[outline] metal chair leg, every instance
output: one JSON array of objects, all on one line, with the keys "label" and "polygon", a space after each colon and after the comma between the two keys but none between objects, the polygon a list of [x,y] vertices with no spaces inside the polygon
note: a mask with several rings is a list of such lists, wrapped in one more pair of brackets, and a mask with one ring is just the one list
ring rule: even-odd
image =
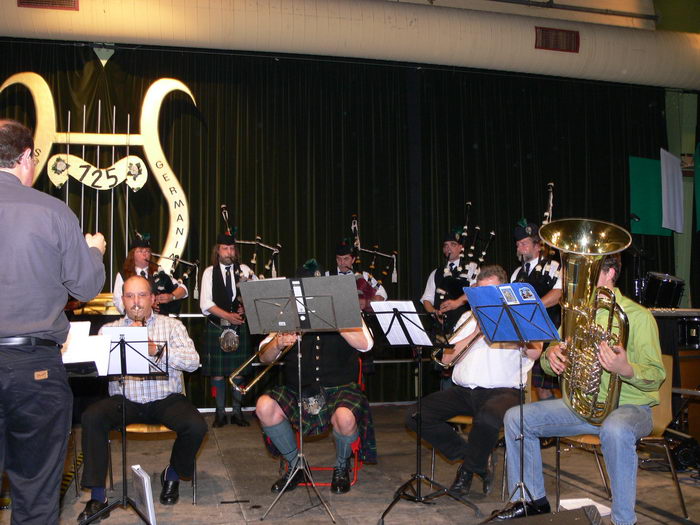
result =
[{"label": "metal chair leg", "polygon": [[593,449],[594,454],[599,473],[601,477],[608,499],[611,500],[612,498],[611,492],[608,481],[602,466],[598,452],[598,448],[594,446]]},{"label": "metal chair leg", "polygon": [[[434,446],[432,449],[431,458],[431,468],[430,479],[434,481],[435,473],[436,453]],[[432,490],[433,486],[432,483],[429,483],[429,484]]]},{"label": "metal chair leg", "polygon": [[196,458],[195,456],[194,463],[194,468],[192,480],[193,500],[193,505],[197,505],[197,465]]},{"label": "metal chair leg", "polygon": [[690,520],[689,516],[681,489],[679,483],[676,470],[671,456],[669,447],[668,446],[668,442],[664,439],[662,444],[664,448],[672,477],[675,484],[676,491],[678,496],[685,519]]},{"label": "metal chair leg", "polygon": [[78,470],[77,455],[77,439],[74,431],[71,429],[71,435],[73,442],[73,466],[74,478],[75,486],[76,498],[79,498],[80,494],[79,487]]},{"label": "metal chair leg", "polygon": [[555,440],[556,447],[555,456],[555,481],[556,491],[555,512],[559,512],[560,508],[560,480],[561,476],[560,467],[560,457],[561,453],[560,444],[560,439],[558,436]]},{"label": "metal chair leg", "polygon": [[109,489],[112,490],[114,489],[113,482],[113,477],[112,458],[111,441],[109,438],[107,443],[108,449],[108,465],[109,485]]}]

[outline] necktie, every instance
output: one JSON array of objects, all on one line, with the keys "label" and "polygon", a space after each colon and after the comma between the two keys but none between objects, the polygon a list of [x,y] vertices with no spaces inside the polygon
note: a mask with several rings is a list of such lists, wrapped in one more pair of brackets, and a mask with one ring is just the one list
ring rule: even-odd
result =
[{"label": "necktie", "polygon": [[147,278],[147,274],[146,274],[145,270],[141,270],[140,273],[141,276],[145,278]]},{"label": "necktie", "polygon": [[229,298],[233,298],[232,280],[231,279],[230,266],[225,267],[226,271],[225,286]]},{"label": "necktie", "polygon": [[525,264],[525,274],[528,275],[529,275],[530,271],[529,273],[530,268],[530,264],[529,262]]}]

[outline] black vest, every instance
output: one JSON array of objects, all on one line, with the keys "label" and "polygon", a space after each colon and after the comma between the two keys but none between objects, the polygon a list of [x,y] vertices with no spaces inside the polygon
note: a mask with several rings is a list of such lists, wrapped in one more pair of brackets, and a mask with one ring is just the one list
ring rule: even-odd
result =
[{"label": "black vest", "polygon": [[[557,277],[552,277],[549,272],[549,268],[552,261],[548,259],[541,258],[536,261],[529,264],[535,264],[534,268],[528,275],[524,273],[524,268],[521,266],[514,278],[514,282],[522,282],[531,284],[541,299],[547,293],[552,290],[556,283]],[[547,309],[548,314],[555,326],[559,327],[561,320],[560,306],[556,305]]]},{"label": "black vest", "polygon": [[[331,387],[343,385],[357,381],[359,372],[358,363],[358,351],[347,343],[343,337],[337,332],[311,332],[303,335],[301,344],[302,356],[301,362],[302,366],[302,391],[305,396],[316,395],[322,387]],[[285,385],[296,392],[298,387],[297,358],[297,348],[293,347],[285,356],[284,361]]]},{"label": "black vest", "polygon": [[[227,291],[225,285],[225,278],[222,274],[220,265],[218,264],[212,266],[212,299],[217,306],[228,312],[234,312],[238,310],[239,304],[239,295],[237,292],[235,299],[232,300]],[[236,287],[240,279],[240,264],[236,262],[230,266],[231,268],[233,281],[231,286]],[[218,326],[220,319],[217,315],[210,314],[208,318]]]}]

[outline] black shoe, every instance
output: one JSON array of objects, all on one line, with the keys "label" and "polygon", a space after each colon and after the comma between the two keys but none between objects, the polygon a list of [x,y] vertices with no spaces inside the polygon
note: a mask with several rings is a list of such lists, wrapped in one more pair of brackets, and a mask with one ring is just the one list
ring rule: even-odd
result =
[{"label": "black shoe", "polygon": [[251,425],[244,416],[242,412],[232,412],[230,419],[230,423],[241,427],[247,427]]},{"label": "black shoe", "polygon": [[221,427],[229,423],[228,422],[228,421],[225,411],[217,409],[216,412],[214,421],[212,427],[216,428]]},{"label": "black shoe", "polygon": [[549,448],[555,445],[556,441],[556,438],[552,437],[548,437],[546,438],[540,438],[540,446],[542,449]]},{"label": "black shoe", "polygon": [[336,467],[333,471],[333,475],[331,485],[331,491],[337,494],[341,494],[346,493],[350,490],[351,486],[349,475],[349,469],[347,466],[343,468]]},{"label": "black shoe", "polygon": [[[271,488],[271,491],[277,493],[281,492],[285,486],[293,470],[293,469],[290,465],[285,475],[274,483]],[[287,487],[288,491],[294,490],[298,485],[304,481],[305,477],[304,471],[303,469],[299,469],[289,483]]]},{"label": "black shoe", "polygon": [[484,495],[488,495],[491,491],[493,479],[493,472],[488,466],[485,473],[479,475],[482,479],[482,489]]},{"label": "black shoe", "polygon": [[[108,506],[108,502],[102,502],[92,499],[90,499],[86,505],[85,509],[80,513],[77,519],[78,522],[81,522],[91,517],[95,514]],[[109,518],[110,512],[107,512],[101,516],[92,523],[96,523],[100,521],[105,518]]]},{"label": "black shoe", "polygon": [[528,516],[551,513],[551,509],[549,503],[547,502],[541,505],[538,505],[532,502],[528,502],[524,504],[521,502],[517,502],[501,511],[490,519],[494,521],[503,521],[511,519],[522,518]]},{"label": "black shoe", "polygon": [[462,465],[458,470],[454,481],[450,487],[448,491],[457,494],[461,496],[467,496],[469,493],[472,480],[473,476],[472,472],[468,470]]},{"label": "black shoe", "polygon": [[165,474],[167,467],[161,474],[161,480],[162,488],[160,496],[160,503],[164,505],[173,505],[177,503],[179,499],[179,481],[169,481],[165,479]]}]

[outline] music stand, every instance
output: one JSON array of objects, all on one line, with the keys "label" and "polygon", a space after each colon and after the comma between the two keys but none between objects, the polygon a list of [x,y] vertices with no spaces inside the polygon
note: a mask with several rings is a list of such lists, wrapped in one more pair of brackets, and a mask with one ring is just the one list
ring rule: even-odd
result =
[{"label": "music stand", "polygon": [[[167,342],[155,343],[161,346],[155,356],[156,362],[152,361],[150,355],[145,355],[134,346],[145,343],[147,349],[149,341],[127,341],[127,335],[132,327],[120,327],[119,341],[111,341],[110,353],[119,348],[119,369],[118,380],[121,386],[122,396],[126,401],[125,388],[126,377],[144,377],[168,375],[168,359]],[[138,515],[144,523],[151,525],[149,518],[139,507],[134,499],[128,496],[126,449],[126,403],[122,401],[121,415],[122,463],[122,495],[104,508],[81,522],[79,525],[86,525],[100,519],[118,506],[124,508],[131,507]],[[148,362],[148,373],[141,372],[132,374],[128,372],[127,348],[131,355],[131,360],[142,358]],[[157,363],[165,356],[164,366]]]},{"label": "music stand", "polygon": [[[338,331],[342,329],[362,327],[362,324],[354,276],[336,276],[250,281],[241,283],[240,290],[252,334],[268,334],[272,332],[289,332],[302,333],[324,331]],[[301,338],[297,339],[297,399],[299,414],[299,445],[296,463],[288,477],[287,482],[260,519],[264,520],[286,491],[299,470],[303,470],[307,480],[307,486],[312,488],[333,523],[337,523],[329,506],[322,497],[313,480],[311,469],[303,451],[303,418],[301,368]]]},{"label": "music stand", "polygon": [[[496,286],[484,286],[464,289],[465,293],[482,332],[489,344],[498,343],[517,343],[521,355],[525,355],[525,344],[532,342],[558,341],[560,338],[556,328],[549,317],[541,300],[531,285],[527,283],[510,283]],[[523,379],[522,357],[519,361],[520,389],[519,418],[520,464],[520,478],[510,495],[506,507],[494,512],[490,518],[517,502],[521,503],[527,515],[526,492],[532,501],[532,496],[524,481],[524,415],[523,411],[525,391]],[[515,502],[509,501],[519,490],[520,498]]]},{"label": "music stand", "polygon": [[[481,516],[479,509],[467,499],[451,492],[448,488],[438,483],[422,473],[421,467],[422,451],[422,418],[421,414],[423,369],[423,347],[428,346],[434,346],[423,327],[419,316],[428,314],[418,314],[413,303],[409,301],[383,301],[371,303],[375,315],[379,316],[380,324],[391,346],[409,346],[417,366],[417,407],[416,418],[417,422],[416,443],[416,472],[396,490],[392,501],[384,511],[378,521],[378,525],[383,525],[385,517],[401,498],[416,503],[428,504],[440,496],[447,495],[473,509],[477,518]],[[440,488],[424,496],[421,491],[423,482]]]}]

